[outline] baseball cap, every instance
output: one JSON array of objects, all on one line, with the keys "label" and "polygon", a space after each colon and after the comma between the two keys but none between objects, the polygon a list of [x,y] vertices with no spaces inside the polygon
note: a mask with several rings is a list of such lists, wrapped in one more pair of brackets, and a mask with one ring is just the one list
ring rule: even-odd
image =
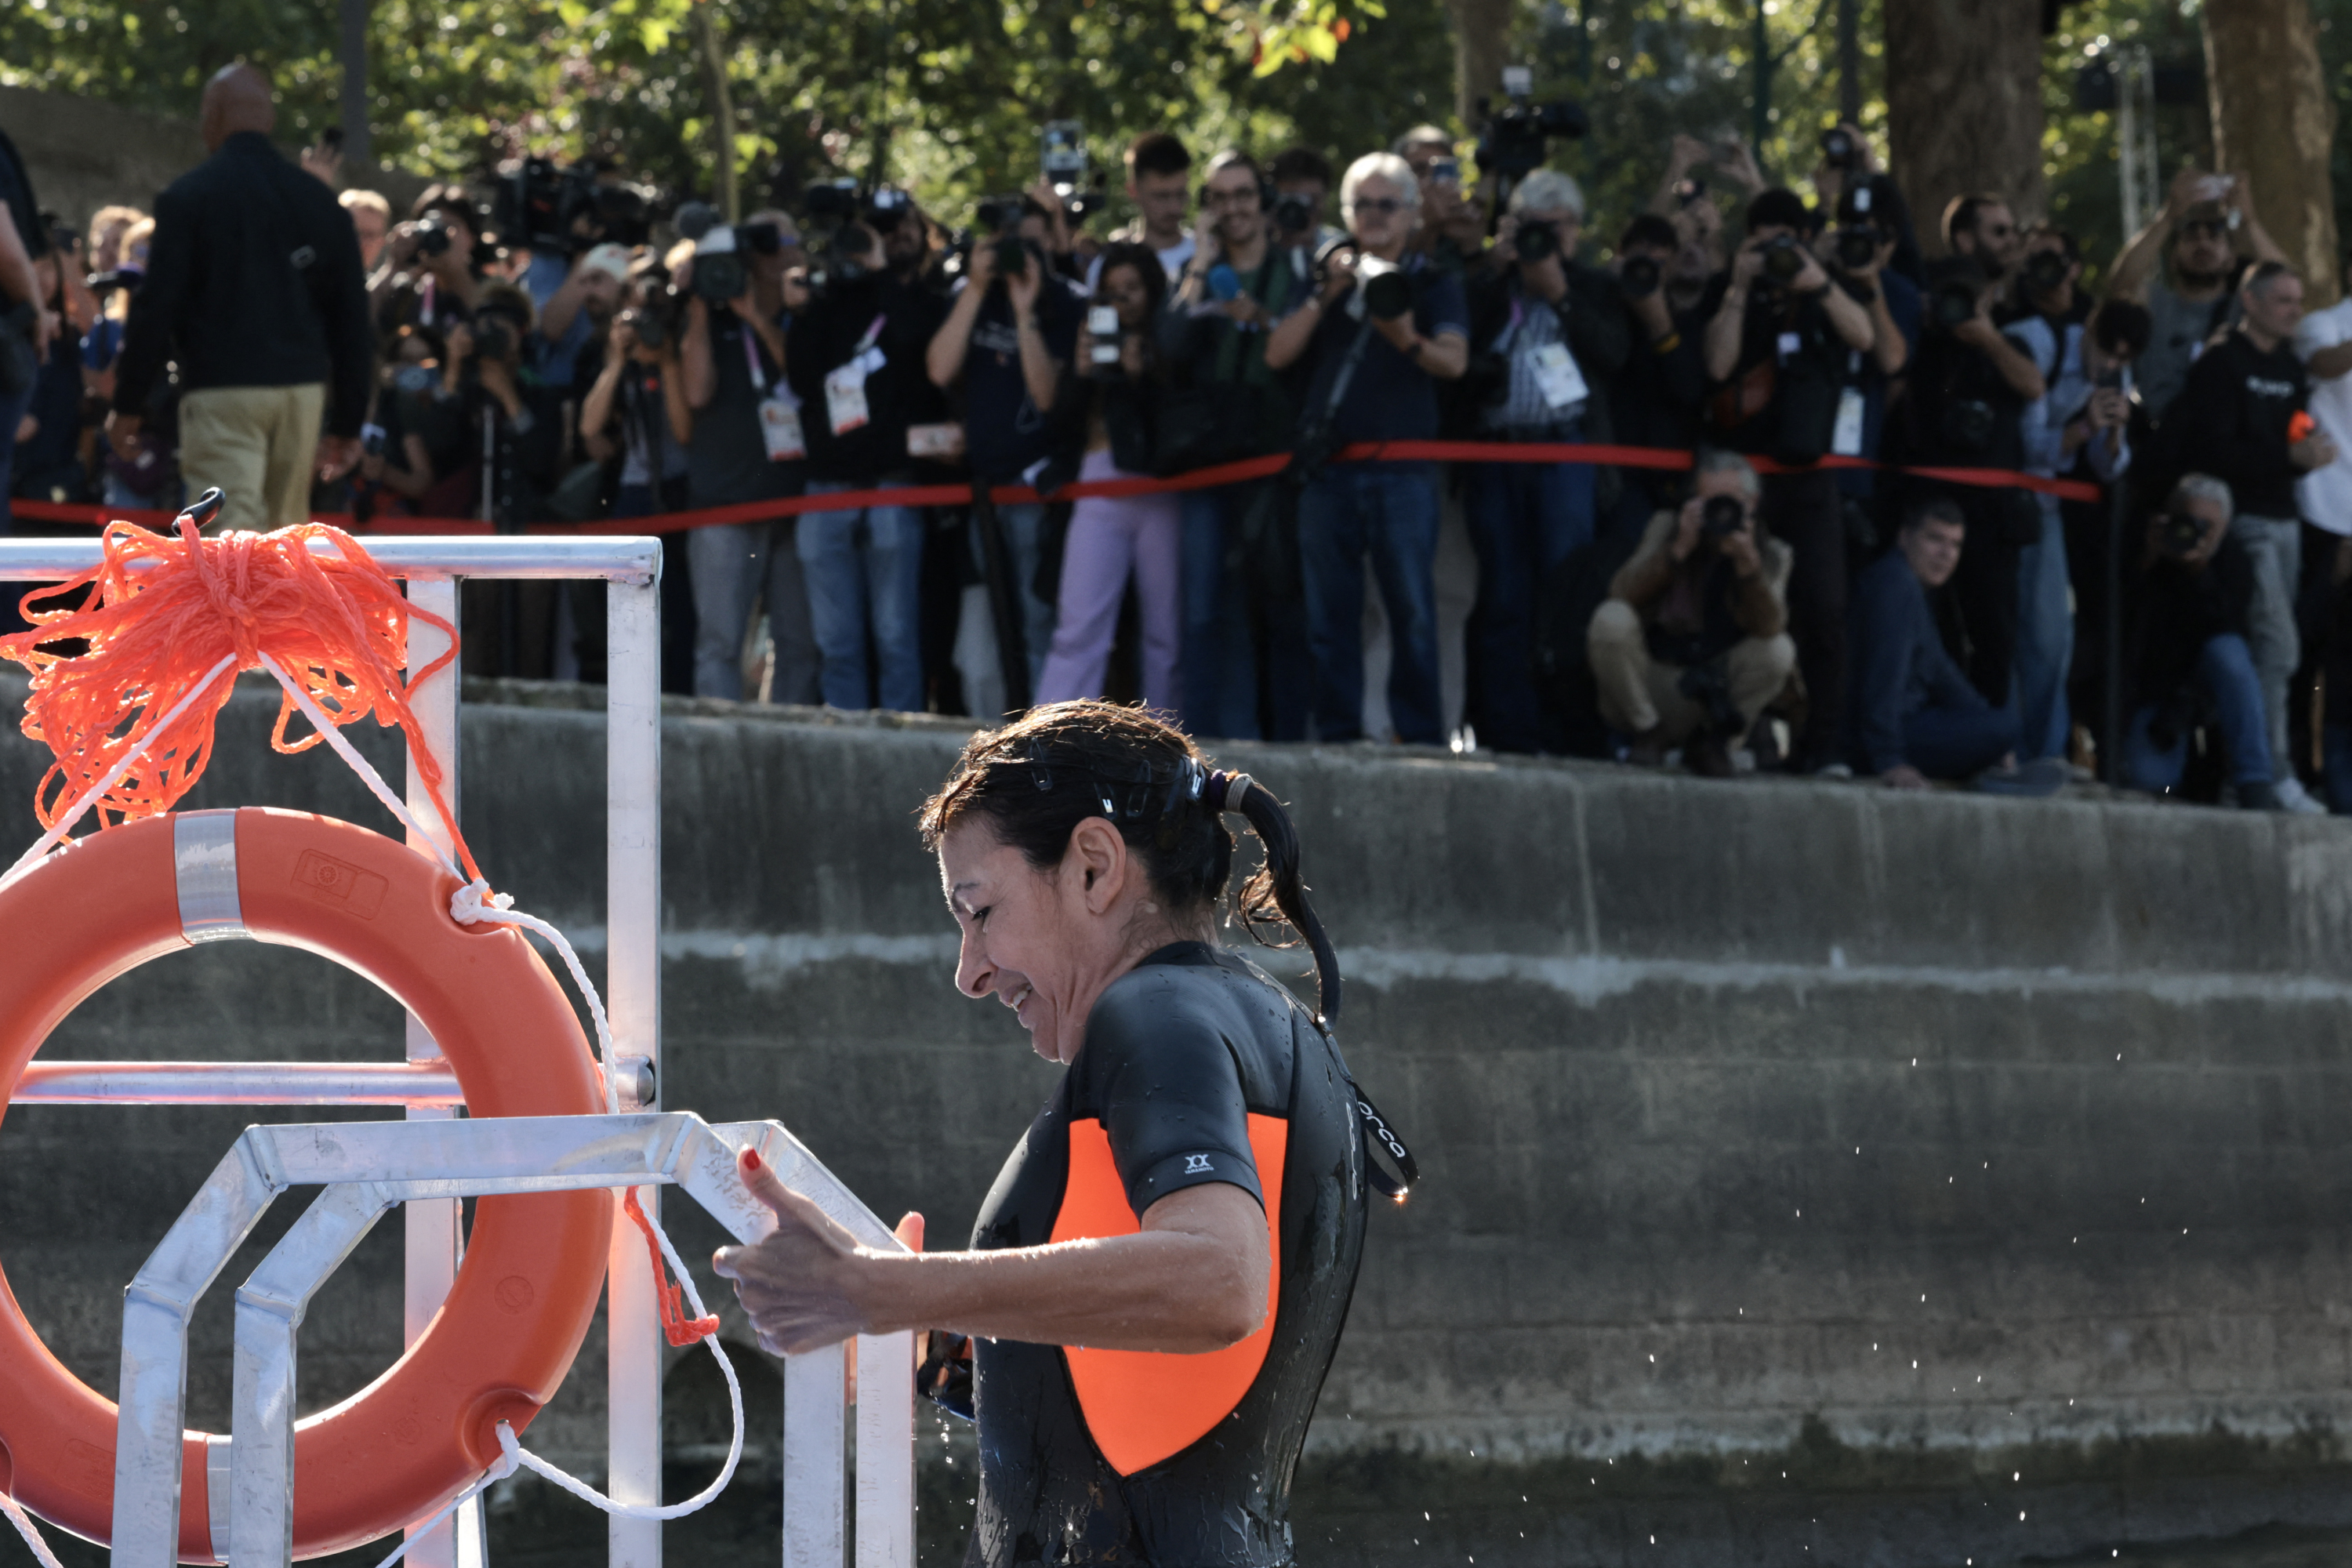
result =
[{"label": "baseball cap", "polygon": [[603,243],[590,249],[583,258],[581,264],[583,268],[604,271],[617,281],[627,282],[631,270],[631,254],[627,247],[615,243]]}]

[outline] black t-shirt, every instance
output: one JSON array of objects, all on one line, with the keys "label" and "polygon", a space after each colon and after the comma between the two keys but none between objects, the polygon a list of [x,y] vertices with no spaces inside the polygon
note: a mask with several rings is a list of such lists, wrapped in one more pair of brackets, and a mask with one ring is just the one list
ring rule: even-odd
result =
[{"label": "black t-shirt", "polygon": [[[1706,403],[1713,440],[1727,449],[1749,454],[1771,452],[1781,440],[1781,414],[1790,386],[1799,379],[1834,384],[1843,374],[1844,344],[1833,332],[1819,298],[1776,288],[1759,279],[1748,289],[1743,318],[1739,354],[1731,375],[1717,384]],[[1711,279],[1696,312],[1702,336],[1718,311],[1731,282],[1727,270]]]},{"label": "black t-shirt", "polygon": [[[803,426],[809,450],[809,473],[814,478],[858,483],[901,476],[912,468],[905,437],[909,425],[936,423],[945,418],[945,399],[929,379],[925,353],[949,309],[947,299],[925,286],[910,286],[886,273],[836,287],[793,315],[785,354],[791,384],[803,402]],[[870,331],[875,332],[870,346],[882,361],[864,380],[868,422],[835,435],[824,384],[829,374],[856,359]]]},{"label": "black t-shirt", "polygon": [[[773,499],[798,494],[805,476],[802,462],[771,460],[761,421],[760,405],[777,386],[778,369],[758,336],[724,306],[709,309],[709,322],[715,389],[711,403],[694,411],[692,431],[687,448],[691,505],[708,507]],[[802,410],[804,431],[810,410]]]},{"label": "black t-shirt", "polygon": [[0,132],[0,203],[6,206],[28,257],[36,259],[48,252],[47,226],[41,222],[27,172],[12,142]]},{"label": "black t-shirt", "polygon": [[[1048,409],[1038,408],[1023,375],[1014,313],[1002,283],[992,283],[990,296],[982,302],[973,326],[962,376],[967,456],[974,477],[994,483],[1012,482],[1053,452],[1055,434]],[[1036,298],[1036,315],[1049,354],[1067,369],[1073,363],[1083,308],[1066,280],[1049,273]]]},{"label": "black t-shirt", "polygon": [[1129,1234],[1160,1197],[1217,1182],[1240,1187],[1269,1212],[1270,1324],[1227,1350],[1199,1355],[1097,1351],[1000,1341],[974,1342],[974,1405],[981,1442],[979,1514],[967,1563],[998,1568],[1027,1563],[1280,1568],[1293,1561],[1286,1516],[1291,1476],[1352,1294],[1366,1222],[1363,1139],[1337,1049],[1291,995],[1241,957],[1195,942],[1161,948],[1107,988],[1090,1014],[1083,1047],[993,1184],[971,1242],[982,1251]]},{"label": "black t-shirt", "polygon": [[2206,472],[2229,483],[2238,514],[2273,519],[2298,517],[2294,483],[2300,473],[2289,459],[2289,426],[2306,407],[2309,374],[2287,341],[2265,353],[2241,329],[2199,356],[2161,428],[2172,439],[2179,472]]},{"label": "black t-shirt", "polygon": [[[2025,459],[2021,420],[2027,404],[2003,378],[1997,364],[1984,353],[1957,339],[1948,331],[1930,326],[1924,330],[1907,371],[1900,459],[1915,463],[2021,469]],[[2031,360],[2031,348],[2011,337],[2011,344]]]}]

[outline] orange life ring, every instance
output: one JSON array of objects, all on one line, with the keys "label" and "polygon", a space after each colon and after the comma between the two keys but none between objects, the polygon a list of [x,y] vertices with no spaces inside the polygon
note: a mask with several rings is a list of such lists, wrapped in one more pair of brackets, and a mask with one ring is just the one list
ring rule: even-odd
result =
[{"label": "orange life ring", "polygon": [[[106,982],[142,963],[211,936],[241,934],[326,955],[367,977],[416,1014],[449,1059],[475,1117],[593,1114],[604,1109],[596,1068],[570,1003],[526,939],[510,926],[459,926],[448,913],[456,879],[400,843],[353,825],[306,814],[253,807],[204,820],[152,817],[94,835],[0,892],[9,957],[0,968],[0,1081],[8,1092],[54,1025]],[[590,1325],[604,1273],[614,1208],[607,1191],[490,1197],[478,1201],[465,1258],[445,1307],[415,1345],[365,1390],[297,1428],[294,1555],[320,1556],[375,1540],[428,1513],[475,1479],[499,1454],[497,1422],[522,1429],[561,1384]],[[30,1327],[0,1275],[0,1485],[47,1520],[100,1543],[110,1535],[117,1408],[61,1364]],[[184,1440],[180,1561],[213,1563],[205,1434]]]}]

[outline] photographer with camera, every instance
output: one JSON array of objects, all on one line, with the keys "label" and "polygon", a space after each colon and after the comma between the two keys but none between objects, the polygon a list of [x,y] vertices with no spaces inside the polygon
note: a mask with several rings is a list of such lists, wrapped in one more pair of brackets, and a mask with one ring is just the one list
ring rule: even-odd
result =
[{"label": "photographer with camera", "polygon": [[1409,131],[1396,140],[1391,150],[1412,169],[1421,199],[1419,227],[1408,248],[1429,256],[1443,267],[1458,271],[1472,270],[1484,258],[1487,249],[1486,221],[1477,203],[1465,195],[1464,171],[1451,135],[1440,128],[1425,124]]},{"label": "photographer with camera", "polygon": [[2284,807],[2277,783],[2288,773],[2271,748],[2263,684],[2250,647],[2257,569],[2233,528],[2231,489],[2218,477],[2191,471],[2177,482],[2164,510],[2148,520],[2140,567],[2137,616],[2128,657],[2132,698],[2121,756],[2122,776],[2133,787],[2162,795],[2179,786],[2186,770],[2190,731],[2206,712],[2214,721],[2236,803],[2248,810]]},{"label": "photographer with camera", "polygon": [[354,228],[325,186],[282,156],[269,138],[277,121],[268,81],[257,68],[238,64],[215,74],[203,91],[200,128],[212,156],[159,196],[151,266],[126,322],[107,435],[116,452],[135,456],[152,387],[170,360],[180,367],[180,465],[194,492],[217,485],[228,497],[215,524],[222,530],[274,528],[306,521],[314,474],[348,471],[360,457],[358,437],[368,407],[373,345]]},{"label": "photographer with camera", "polygon": [[[1833,281],[1802,241],[1811,217],[1794,193],[1776,186],[1755,196],[1747,212],[1748,237],[1702,302],[1712,440],[1731,451],[1763,455],[1787,465],[1811,465],[1832,448],[1843,377],[1851,353],[1871,351],[1875,340],[1869,310]],[[1803,467],[1765,479],[1757,510],[1759,524],[1792,548],[1788,592],[1790,625],[1811,706],[1791,761],[1796,772],[1811,773],[1837,766],[1837,726],[1845,699],[1846,533],[1834,469]]]},{"label": "photographer with camera", "polygon": [[[1819,210],[1837,212],[1841,224],[1854,224],[1865,218],[1892,244],[1881,265],[1881,275],[1890,272],[1904,279],[1916,293],[1923,274],[1923,262],[1907,205],[1892,178],[1885,173],[1869,141],[1858,126],[1843,121],[1821,135],[1822,156],[1810,175]],[[1856,208],[1850,198],[1865,186],[1873,192],[1871,205]]]},{"label": "photographer with camera", "polygon": [[[1874,342],[1869,352],[1849,351],[1830,450],[1836,455],[1874,460],[1879,457],[1889,401],[1917,345],[1924,307],[1918,288],[1894,264],[1909,232],[1908,210],[1894,181],[1885,174],[1857,173],[1841,183],[1834,206],[1837,222],[1816,234],[1813,250],[1841,289],[1869,312]],[[1864,540],[1872,551],[1877,546],[1877,527],[1874,514],[1877,476],[1872,468],[1837,469],[1836,482],[1843,501],[1849,541]]]},{"label": "photographer with camera", "polygon": [[1312,147],[1296,146],[1277,154],[1266,169],[1276,195],[1269,219],[1271,237],[1277,246],[1318,255],[1331,242],[1343,237],[1344,231],[1330,226],[1326,220],[1327,205],[1333,184],[1333,172],[1328,159]]},{"label": "photographer with camera", "polygon": [[[1921,339],[1884,444],[1889,462],[1916,466],[2020,470],[2024,467],[2023,418],[2047,390],[2031,355],[1992,323],[2000,279],[1986,271],[1978,256],[1994,253],[1990,239],[1977,253],[1952,256],[1930,264]],[[1959,558],[1949,595],[1963,627],[1962,664],[1989,704],[2002,706],[2013,699],[2019,605],[2020,551],[2042,538],[2041,512],[2032,495],[2021,489],[1970,485],[1948,488],[1966,521],[1967,548]],[[1948,489],[1933,480],[1898,479],[1898,498],[1909,510],[1924,496]],[[1987,229],[2007,226],[2005,209],[1997,225],[1988,220]]]},{"label": "photographer with camera", "polygon": [[[1077,500],[1069,522],[1059,583],[1056,624],[1037,689],[1038,705],[1100,698],[1123,603],[1131,581],[1139,612],[1141,697],[1145,707],[1166,714],[1179,710],[1181,702],[1181,510],[1173,494]],[[1160,388],[1155,329],[1164,301],[1165,278],[1149,247],[1115,242],[1105,249],[1077,374],[1067,381],[1055,418],[1082,441],[1081,481],[1139,478],[1150,469]]]},{"label": "photographer with camera", "polygon": [[[1630,340],[1627,358],[1609,395],[1614,439],[1627,446],[1686,450],[1698,445],[1706,382],[1703,346],[1706,322],[1695,306],[1677,308],[1670,298],[1666,282],[1684,248],[1670,221],[1643,212],[1628,224],[1618,242],[1613,266]],[[1615,513],[1595,519],[1598,531],[1639,528],[1656,510],[1680,501],[1679,478],[1664,471],[1630,468],[1620,470],[1623,489]]]},{"label": "photographer with camera", "polygon": [[[1253,158],[1230,148],[1210,161],[1194,254],[1158,320],[1158,353],[1169,383],[1160,404],[1156,468],[1171,474],[1286,450],[1296,428],[1299,375],[1268,367],[1265,352],[1272,327],[1313,291],[1304,251],[1279,244],[1269,231],[1265,181]],[[1297,558],[1291,488],[1278,476],[1182,492],[1182,687],[1185,726],[1193,735],[1304,740],[1312,679]],[[1293,231],[1311,231],[1311,206],[1303,223],[1294,203]]]},{"label": "photographer with camera", "polygon": [[[925,353],[931,384],[961,401],[967,458],[975,485],[1009,485],[1034,479],[1054,455],[1055,433],[1048,419],[1074,356],[1083,312],[1078,300],[1062,276],[1050,269],[1037,231],[1046,216],[1025,199],[993,240],[974,246],[950,310]],[[1045,502],[992,504],[1009,582],[992,572],[991,594],[1001,600],[999,624],[1018,631],[1030,691],[1034,692],[1052,640],[1055,605],[1039,591],[1038,578],[1045,545]],[[995,554],[975,508],[975,556],[986,573]]]},{"label": "photographer with camera", "polygon": [[[809,453],[807,494],[904,488],[915,481],[908,429],[945,418],[945,399],[925,373],[925,353],[948,311],[945,299],[894,267],[878,225],[896,229],[911,207],[898,192],[895,198],[835,233],[810,297],[793,314],[785,346],[789,380],[802,404]],[[883,709],[919,712],[928,709],[920,646],[920,594],[926,514],[915,507],[875,505],[801,515],[794,536],[820,658],[825,705],[845,710]]]},{"label": "photographer with camera", "polygon": [[[1511,265],[1472,276],[1468,289],[1471,342],[1480,347],[1465,387],[1476,407],[1479,439],[1512,443],[1613,442],[1609,390],[1625,367],[1631,345],[1630,318],[1615,276],[1576,261],[1585,201],[1574,180],[1555,171],[1538,168],[1515,185],[1498,231],[1497,250]],[[1522,752],[1559,749],[1538,695],[1534,665],[1538,590],[1555,567],[1595,536],[1596,470],[1590,463],[1500,463],[1466,465],[1465,519],[1478,563],[1477,594],[1469,622],[1470,709],[1481,746]]]},{"label": "photographer with camera", "polygon": [[616,446],[622,460],[611,515],[616,521],[687,510],[690,504],[686,439],[691,429],[690,418],[673,420],[667,387],[678,378],[677,313],[664,275],[650,269],[629,285],[623,307],[613,319],[601,367],[582,405],[579,430],[591,453],[604,461]]},{"label": "photographer with camera", "polygon": [[2308,374],[2292,342],[2302,320],[2303,283],[2283,262],[2256,264],[2240,290],[2241,321],[2197,359],[2163,426],[2164,444],[2180,469],[2210,475],[2228,485],[2234,502],[2229,531],[2251,561],[2252,578],[2247,639],[2261,682],[2280,802],[2291,811],[2318,811],[2290,765],[2290,686],[2302,658],[2296,610],[2303,548],[2295,484],[2304,474],[2330,465],[2338,453],[2307,414]]},{"label": "photographer with camera", "polygon": [[2154,321],[2149,346],[2137,368],[2140,396],[2160,426],[2187,379],[2191,364],[2216,333],[2235,323],[2237,298],[2233,288],[2247,265],[2287,260],[2256,217],[2246,175],[2204,174],[2190,167],[2171,180],[2165,205],[2119,254],[2106,281],[2110,295],[2144,303]]},{"label": "photographer with camera", "polygon": [[2032,226],[2024,232],[2022,259],[2015,276],[2013,299],[2001,314],[2004,328],[2030,318],[2044,322],[2053,333],[2082,325],[2090,314],[2094,303],[2077,288],[2083,268],[2079,243],[2071,233],[2046,223]]},{"label": "photographer with camera", "polygon": [[[2131,466],[2131,364],[2147,338],[2147,314],[2129,301],[2109,300],[2086,321],[2067,321],[2037,312],[2012,322],[2007,330],[2047,372],[2049,392],[2021,416],[2026,473],[2047,478],[2078,474],[2105,487],[2120,480]],[[2104,627],[2105,564],[2096,550],[2076,550],[2073,536],[2105,541],[2107,504],[2080,504],[2071,535],[2066,507],[2055,495],[2034,493],[2040,532],[2020,552],[2020,615],[2016,660],[2021,758],[2064,758],[2072,731],[2069,692],[2078,617]],[[2078,554],[2098,582],[2096,587],[2074,570]],[[2034,256],[2057,254],[2044,247],[2030,253],[2026,276],[2032,277]]]},{"label": "photographer with camera", "polygon": [[1761,531],[1757,513],[1761,487],[1753,468],[1738,454],[1706,448],[1696,458],[1693,494],[1679,507],[1654,513],[1635,552],[1616,574],[1588,629],[1587,647],[1602,718],[1630,742],[1629,762],[1659,766],[1670,747],[1684,744],[1687,767],[1706,777],[1728,777],[1735,772],[1730,753],[1787,680],[1798,653],[1787,631],[1786,589],[1791,567],[1791,550]]},{"label": "photographer with camera", "polygon": [[[2012,772],[2018,724],[2014,706],[1990,703],[1958,666],[1942,639],[1927,595],[1951,581],[1969,544],[1969,520],[1952,496],[1930,492],[1912,500],[1903,517],[1895,545],[1854,578],[1851,642],[1856,671],[1847,723],[1852,766],[1896,789],[1925,789],[1930,780],[1958,780]],[[2062,773],[2037,779],[2027,787],[2044,793],[2064,782]]]},{"label": "photographer with camera", "polygon": [[[774,225],[725,226],[707,205],[688,204],[677,224],[694,249],[673,263],[674,285],[687,295],[677,375],[666,387],[676,423],[685,427],[690,498],[698,509],[782,499],[802,494],[807,449],[803,422],[809,416],[786,382],[786,344],[780,304],[765,301],[754,261],[781,248]],[[780,703],[814,703],[818,699],[818,658],[791,518],[780,521],[711,525],[690,530],[687,543],[697,626],[694,689],[697,695],[742,699],[742,647],[755,604],[764,597],[773,653],[769,697]]]},{"label": "photographer with camera", "polygon": [[1466,369],[1468,321],[1460,279],[1407,250],[1418,216],[1419,188],[1409,164],[1392,153],[1369,153],[1352,163],[1341,183],[1341,202],[1351,239],[1323,257],[1323,282],[1268,334],[1265,363],[1277,373],[1305,360],[1310,369],[1294,463],[1305,476],[1298,519],[1303,580],[1316,675],[1313,716],[1319,740],[1354,740],[1362,730],[1364,560],[1370,555],[1391,625],[1390,710],[1398,739],[1410,743],[1444,744],[1433,577],[1440,509],[1433,465],[1417,462],[1328,464],[1329,454],[1350,442],[1430,439],[1437,433],[1437,383],[1458,379]]},{"label": "photographer with camera", "polygon": [[404,326],[420,326],[439,334],[469,317],[485,282],[475,258],[480,241],[480,216],[470,197],[457,184],[434,184],[424,190],[411,205],[411,219],[394,227],[386,244],[387,261],[369,286],[372,306],[379,327],[387,333]]}]

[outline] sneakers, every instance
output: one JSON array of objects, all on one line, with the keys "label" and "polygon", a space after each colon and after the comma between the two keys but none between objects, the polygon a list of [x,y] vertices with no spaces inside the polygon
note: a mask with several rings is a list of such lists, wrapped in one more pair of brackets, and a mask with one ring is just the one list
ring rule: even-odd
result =
[{"label": "sneakers", "polygon": [[2283,809],[2277,790],[2268,782],[2241,783],[2230,787],[2238,809],[2252,811],[2273,811]]},{"label": "sneakers", "polygon": [[2061,759],[2052,757],[2028,760],[2005,768],[1998,767],[1985,770],[1974,779],[1974,787],[1984,794],[2021,797],[2043,797],[2054,795],[2067,783],[2067,764]]},{"label": "sneakers", "polygon": [[[2274,799],[2274,808],[2298,815],[2326,815],[2326,806],[2308,794],[2298,779],[2291,775],[2270,787]],[[2249,786],[2242,784],[2238,788],[2242,803],[2245,801]]]}]

